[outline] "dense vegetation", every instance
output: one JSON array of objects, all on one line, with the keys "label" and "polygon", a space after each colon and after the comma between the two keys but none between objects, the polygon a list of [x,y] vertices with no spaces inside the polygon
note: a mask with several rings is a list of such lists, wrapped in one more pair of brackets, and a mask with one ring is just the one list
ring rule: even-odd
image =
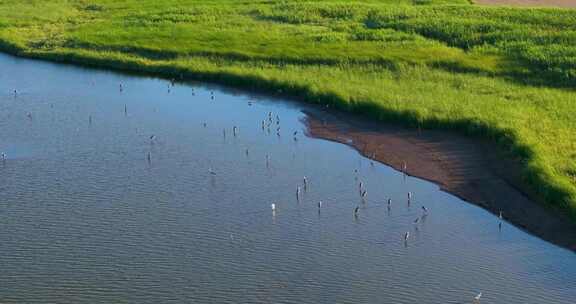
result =
[{"label": "dense vegetation", "polygon": [[313,102],[328,103],[378,119],[395,120],[425,128],[451,128],[493,140],[510,156],[522,162],[524,182],[539,200],[576,215],[576,91],[576,11],[557,9],[527,9],[474,6],[466,0],[295,1],[148,0],[0,0],[0,46],[2,50],[20,55],[151,73],[171,77],[195,78],[289,94]]}]

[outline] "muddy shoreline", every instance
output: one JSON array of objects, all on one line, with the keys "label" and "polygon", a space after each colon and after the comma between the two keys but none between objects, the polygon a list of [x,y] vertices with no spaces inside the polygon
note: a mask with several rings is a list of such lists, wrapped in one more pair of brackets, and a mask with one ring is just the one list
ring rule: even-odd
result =
[{"label": "muddy shoreline", "polygon": [[407,174],[431,181],[439,185],[441,189],[457,196],[466,201],[477,205],[497,215],[501,210],[505,219],[514,225],[534,235],[552,243],[576,252],[576,225],[566,215],[543,206],[530,199],[530,190],[522,187],[520,172],[521,168],[519,164],[502,156],[494,145],[482,140],[466,137],[453,132],[438,130],[419,130],[409,129],[390,123],[367,121],[355,115],[338,111],[327,111],[319,109],[307,109],[304,121],[307,127],[307,136],[338,142],[351,146],[367,157],[371,157],[400,171],[405,161],[407,168]]}]

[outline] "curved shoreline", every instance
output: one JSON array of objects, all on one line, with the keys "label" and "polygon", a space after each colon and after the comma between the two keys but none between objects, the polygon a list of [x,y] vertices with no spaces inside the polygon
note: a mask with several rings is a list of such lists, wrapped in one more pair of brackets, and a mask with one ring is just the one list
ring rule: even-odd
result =
[{"label": "curved shoreline", "polygon": [[502,210],[504,219],[516,226],[542,239],[570,250],[576,252],[576,225],[565,215],[535,202],[528,197],[529,190],[521,185],[520,164],[502,157],[495,146],[486,141],[463,136],[448,131],[438,130],[428,130],[422,131],[404,128],[394,124],[361,120],[357,115],[331,110],[312,109],[305,112],[306,116],[304,120],[307,127],[308,136],[346,144],[354,148],[360,153],[401,171],[405,161],[407,165],[407,174],[434,182],[443,190],[471,203],[479,206],[496,215]]},{"label": "curved shoreline", "polygon": [[[475,179],[465,176],[465,172],[454,174],[449,170],[461,171],[465,167],[460,164],[455,165],[450,169],[450,163],[460,160],[456,154],[451,154],[449,150],[435,150],[433,141],[428,149],[424,144],[417,148],[411,140],[418,138],[416,131],[405,129],[402,125],[415,125],[423,122],[411,112],[389,112],[385,110],[375,114],[372,104],[360,104],[353,107],[338,103],[338,97],[328,93],[317,93],[306,95],[306,88],[285,86],[281,83],[262,79],[225,73],[211,73],[166,66],[164,70],[157,67],[140,67],[137,62],[116,62],[81,56],[62,57],[21,52],[4,48],[0,45],[0,52],[21,58],[64,64],[73,66],[99,69],[131,74],[189,81],[200,81],[240,89],[249,90],[280,98],[312,104],[322,104],[335,106],[330,112],[319,110],[312,110],[307,113],[309,117],[322,117],[321,121],[335,123],[336,129],[330,128],[333,132],[320,132],[316,125],[310,125],[309,135],[350,145],[367,156],[371,155],[370,147],[384,143],[398,145],[393,150],[398,152],[396,158],[382,153],[376,159],[400,171],[403,160],[418,166],[409,165],[408,174],[434,182],[446,191],[495,213],[502,210],[507,220],[526,231],[552,243],[576,252],[576,223],[569,215],[545,206],[527,198],[527,194],[533,198],[541,198],[541,193],[534,191],[530,192],[527,184],[522,181],[522,165],[505,158],[506,167],[501,167],[500,173],[508,177],[489,182],[489,178],[481,184]],[[501,130],[492,130],[489,126],[468,121],[449,122],[433,121],[424,121],[425,126],[432,126],[435,130],[426,130],[425,136],[435,135],[430,140],[450,142],[457,137],[464,142],[479,144],[495,156],[503,145],[523,150],[511,135]],[[504,191],[514,202],[501,205],[503,198],[487,191],[473,191],[474,185],[508,187],[510,191]],[[480,161],[486,162],[486,159],[466,159],[466,167],[478,161],[477,167],[481,167]],[[466,130],[468,136],[460,135],[452,129]],[[495,176],[498,171],[492,168],[489,174]],[[372,135],[358,135],[357,131]],[[492,140],[480,139],[491,136]],[[433,158],[433,153],[441,155]],[[354,140],[352,146],[348,139]],[[469,148],[471,152],[477,148]],[[500,159],[494,157],[499,163]],[[367,144],[369,138],[371,143]]]}]

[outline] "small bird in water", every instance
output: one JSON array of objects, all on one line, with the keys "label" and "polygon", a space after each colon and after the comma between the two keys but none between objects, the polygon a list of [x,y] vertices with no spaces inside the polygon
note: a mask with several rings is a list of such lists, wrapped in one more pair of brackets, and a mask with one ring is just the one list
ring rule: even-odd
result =
[{"label": "small bird in water", "polygon": [[322,201],[319,201],[318,204],[318,209],[321,209],[322,207]]},{"label": "small bird in water", "polygon": [[272,212],[273,210],[273,213],[276,209],[276,206],[273,202],[271,205]]},{"label": "small bird in water", "polygon": [[482,292],[481,292],[476,296],[474,298],[474,303],[478,304],[479,302],[480,304],[480,300],[482,296]]},{"label": "small bird in water", "polygon": [[419,223],[420,218],[419,217],[415,219],[413,223],[416,225]]},{"label": "small bird in water", "polygon": [[404,241],[407,242],[410,236],[410,232],[408,230],[404,235]]},{"label": "small bird in water", "polygon": [[298,202],[300,200],[300,196],[301,190],[300,186],[298,186],[296,192],[296,196]]},{"label": "small bird in water", "polygon": [[216,172],[212,170],[214,169],[211,168],[211,166],[208,170],[211,175],[216,175]]},{"label": "small bird in water", "polygon": [[390,197],[387,202],[387,207],[389,211],[391,208],[392,199],[391,201]]},{"label": "small bird in water", "polygon": [[122,92],[123,90],[123,86],[121,82],[119,85],[119,91]]},{"label": "small bird in water", "polygon": [[238,130],[238,129],[235,125],[233,128],[233,134],[236,138]]},{"label": "small bird in water", "polygon": [[149,164],[151,161],[151,152],[148,152],[147,155],[147,160]]},{"label": "small bird in water", "polygon": [[304,176],[303,180],[304,186],[305,191],[308,187],[308,182],[306,176]]},{"label": "small bird in water", "polygon": [[423,211],[423,212],[425,216],[428,212],[427,208],[424,206],[421,207],[421,208]]},{"label": "small bird in water", "polygon": [[354,210],[354,216],[357,217],[358,215],[359,210],[359,206],[357,206]]},{"label": "small bird in water", "polygon": [[7,158],[7,157],[6,153],[2,152],[1,155],[2,161],[5,162]]},{"label": "small bird in water", "polygon": [[365,198],[367,194],[367,190],[363,190],[361,194],[362,199],[364,199]]}]

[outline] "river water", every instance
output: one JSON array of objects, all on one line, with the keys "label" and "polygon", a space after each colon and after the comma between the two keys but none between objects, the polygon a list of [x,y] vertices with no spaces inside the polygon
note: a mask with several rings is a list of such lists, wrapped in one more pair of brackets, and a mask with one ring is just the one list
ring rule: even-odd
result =
[{"label": "river water", "polygon": [[[469,303],[482,291],[482,303],[574,303],[576,296],[576,254],[531,236],[504,222],[500,231],[497,217],[438,189],[437,185],[401,173],[379,163],[373,164],[348,146],[307,137],[303,121],[307,105],[196,83],[172,83],[168,81],[15,58],[0,54],[0,151],[7,154],[0,166],[0,303]],[[362,182],[366,195],[362,200],[358,184]],[[407,192],[413,193],[410,205],[407,201]]]}]

